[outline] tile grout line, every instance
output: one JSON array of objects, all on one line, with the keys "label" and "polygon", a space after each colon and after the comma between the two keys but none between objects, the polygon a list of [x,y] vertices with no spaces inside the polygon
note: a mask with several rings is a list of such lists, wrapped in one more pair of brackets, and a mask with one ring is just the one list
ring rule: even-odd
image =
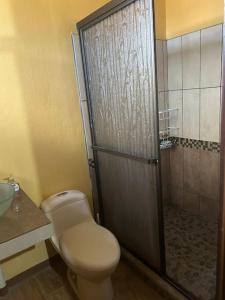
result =
[{"label": "tile grout line", "polygon": [[219,123],[220,127],[219,134],[219,141],[221,144],[221,124],[222,126],[221,122],[222,120],[221,118],[222,108],[223,100],[223,96],[222,91],[223,93],[222,87],[223,71],[223,55],[224,39],[223,40],[224,27],[222,23],[221,27],[222,25],[222,36],[221,41],[222,39],[221,46],[221,66],[220,83],[220,114]]},{"label": "tile grout line", "polygon": [[182,120],[182,127],[181,129],[182,131],[180,135],[183,137],[184,127],[184,70],[183,55],[183,38],[181,35],[181,65],[182,73],[181,71],[182,75],[182,97],[181,101],[182,111],[182,116],[181,114]]},{"label": "tile grout line", "polygon": [[163,66],[163,75],[162,73],[163,79],[163,94],[164,92],[163,96],[164,102],[163,100],[164,104],[164,109],[167,109],[166,105],[166,101],[165,92],[164,93],[165,89],[165,74],[164,76],[165,70],[165,65],[164,50],[164,41],[162,39],[162,50]]},{"label": "tile grout line", "polygon": [[[184,134],[184,89],[183,70],[184,72],[183,63],[183,38],[181,35],[181,59],[182,77],[182,104],[181,102],[182,108],[182,138]],[[184,168],[185,164],[184,163],[184,149],[182,149],[182,192],[181,203],[181,207],[185,206],[184,205],[184,173],[185,175]]]},{"label": "tile grout line", "polygon": [[200,88],[199,93],[199,140],[201,136],[201,101],[202,103],[201,98],[202,93],[201,88],[202,72],[202,30],[200,30],[200,66],[199,83],[199,90]]},{"label": "tile grout line", "polygon": [[167,39],[166,41],[168,41],[178,38],[182,36],[186,36],[187,35],[192,34],[201,30],[204,30],[218,26],[223,25],[223,23],[219,23],[211,26],[204,27],[198,30],[195,30],[187,33],[181,34],[177,36]]},{"label": "tile grout line", "polygon": [[[172,91],[180,91],[185,90],[183,91],[195,90],[199,90],[210,89],[214,89],[222,87],[220,86],[222,85],[217,85],[217,86],[201,87],[196,87],[198,88],[194,87],[192,88],[176,89],[170,89],[166,90],[165,92],[168,91],[168,92],[170,91],[174,92]],[[159,93],[160,93],[164,92],[164,91],[159,91]]]},{"label": "tile grout line", "polygon": [[223,43],[224,43],[223,37],[223,33],[224,29],[223,25],[220,26],[222,26],[222,30],[221,43],[221,66],[220,81],[220,87],[222,87],[222,83],[223,71],[223,45],[224,47]]}]

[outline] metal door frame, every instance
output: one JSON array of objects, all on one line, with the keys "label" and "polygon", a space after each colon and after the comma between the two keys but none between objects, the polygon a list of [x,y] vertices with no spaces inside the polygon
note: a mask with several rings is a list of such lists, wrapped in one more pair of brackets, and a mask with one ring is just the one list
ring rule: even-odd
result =
[{"label": "metal door frame", "polygon": [[[219,215],[218,238],[218,247],[217,270],[217,295],[216,300],[225,300],[225,17],[224,15],[223,32],[223,50],[222,57],[223,55],[222,64],[222,71],[223,69],[222,76],[222,97],[221,106],[222,104],[221,113],[221,140],[220,161],[220,192]],[[224,2],[224,14],[225,12],[225,0]]]},{"label": "metal door frame", "polygon": [[[98,162],[97,151],[101,151],[106,152],[123,157],[131,158],[133,160],[137,160],[144,163],[151,164],[157,164],[156,169],[157,167],[157,193],[158,215],[160,258],[160,273],[155,268],[150,266],[153,270],[162,275],[165,273],[165,264],[164,237],[163,212],[162,206],[163,204],[162,200],[161,177],[160,156],[159,127],[158,114],[156,114],[155,124],[157,149],[158,155],[157,159],[153,158],[145,159],[127,154],[122,153],[106,149],[102,149],[96,146],[96,138],[94,128],[94,124],[89,90],[88,85],[87,66],[84,47],[84,39],[83,32],[90,27],[98,23],[109,16],[119,11],[125,7],[137,1],[138,0],[113,0],[108,3],[84,19],[77,23],[77,28],[79,33],[81,50],[85,84],[88,107],[89,116],[92,140],[93,144],[92,148],[93,152],[94,162],[89,163],[90,168],[94,167],[96,176],[97,194],[98,199],[94,199],[99,203],[94,203],[94,207],[98,207],[99,211],[95,211],[95,215],[100,215],[100,221],[104,226],[104,217],[102,207],[102,200],[100,178],[99,167]],[[154,57],[153,72],[153,85],[155,88],[155,94],[154,101],[155,101],[156,113],[158,110],[158,101],[157,84],[156,61],[156,57]],[[153,14],[153,32],[154,40],[155,42],[155,33],[154,10],[154,0],[148,0],[152,2]],[[156,46],[154,42],[153,54],[156,53]]]},{"label": "metal door frame", "polygon": [[[219,206],[220,210],[219,225],[218,253],[217,272],[217,291],[216,300],[225,300],[225,24],[223,24],[223,64],[222,95],[221,129],[221,144],[220,163],[221,171],[220,182],[221,180],[220,189],[220,202]],[[95,140],[94,125],[92,115],[89,90],[87,84],[87,72],[84,48],[83,39],[83,31],[99,22],[105,18],[138,0],[113,0],[108,3],[76,24],[79,33],[85,82],[85,86],[86,90],[88,107],[89,119],[91,129],[91,133],[93,145],[96,145]],[[169,279],[166,274],[165,248],[164,231],[163,207],[161,183],[160,149],[158,149],[159,159],[157,170],[158,202],[159,232],[161,267],[160,275],[188,298],[192,298],[183,289]],[[104,217],[102,213],[102,206],[101,191],[99,171],[97,156],[95,147],[93,147],[94,162],[90,161],[89,166],[92,173],[94,167],[94,172],[96,175],[96,181],[92,184],[96,184],[98,199],[93,199],[99,203],[94,203],[95,211],[95,216],[100,213],[101,217],[101,221],[104,225]],[[156,57],[155,55],[154,72],[155,76],[154,77],[155,93],[156,109],[158,106],[157,79],[156,61]],[[155,20],[154,0],[148,0],[152,1],[153,13],[153,17]],[[156,128],[158,129],[159,125],[158,120],[158,114],[155,121],[157,121]],[[155,36],[155,23],[153,20],[154,34]],[[159,137],[157,133],[158,148],[159,148]],[[155,44],[153,48],[157,48]],[[156,49],[154,49],[154,53],[156,53]]]}]

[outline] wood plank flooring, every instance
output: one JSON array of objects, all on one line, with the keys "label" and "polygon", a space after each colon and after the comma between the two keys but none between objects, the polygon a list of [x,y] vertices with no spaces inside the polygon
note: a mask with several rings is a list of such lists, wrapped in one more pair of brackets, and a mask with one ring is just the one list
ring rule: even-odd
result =
[{"label": "wood plank flooring", "polygon": [[[50,266],[45,267],[44,269],[33,275],[28,278],[24,279],[14,286],[13,287],[9,287],[8,292],[4,297],[0,297],[0,300],[72,300],[77,300],[72,290],[67,281],[66,274],[66,265],[59,259]],[[164,300],[151,286],[144,278],[124,261],[122,260],[113,276],[113,283],[115,294],[113,300]]]}]

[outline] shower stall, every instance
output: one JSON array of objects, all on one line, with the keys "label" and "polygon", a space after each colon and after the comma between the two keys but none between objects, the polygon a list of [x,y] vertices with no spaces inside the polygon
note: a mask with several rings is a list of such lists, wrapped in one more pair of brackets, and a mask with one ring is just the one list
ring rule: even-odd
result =
[{"label": "shower stall", "polygon": [[168,35],[169,21],[166,17],[165,8],[166,0],[113,0],[77,24],[79,34],[73,34],[73,41],[80,99],[85,133],[87,152],[93,189],[94,209],[96,220],[112,231],[126,250],[178,289],[190,299],[205,300],[222,299],[221,284],[223,271],[221,267],[223,254],[221,227],[223,218],[218,215],[222,208],[222,191],[220,184],[223,172],[220,172],[220,157],[223,152],[220,141],[222,94],[222,62],[223,24],[214,24]]}]

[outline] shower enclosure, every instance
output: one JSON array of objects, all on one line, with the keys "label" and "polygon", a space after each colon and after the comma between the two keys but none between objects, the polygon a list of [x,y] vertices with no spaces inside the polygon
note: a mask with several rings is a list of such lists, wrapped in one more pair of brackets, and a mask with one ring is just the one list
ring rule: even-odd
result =
[{"label": "shower enclosure", "polygon": [[78,82],[90,170],[93,186],[94,209],[97,220],[114,233],[123,247],[191,299],[206,300],[223,299],[219,292],[216,298],[216,285],[221,292],[222,269],[217,267],[218,249],[218,226],[220,167],[220,127],[222,51],[222,24],[205,28],[168,38],[165,33],[167,24],[164,12],[158,1],[144,0],[113,0],[77,24],[79,35],[73,34],[73,41]]}]

